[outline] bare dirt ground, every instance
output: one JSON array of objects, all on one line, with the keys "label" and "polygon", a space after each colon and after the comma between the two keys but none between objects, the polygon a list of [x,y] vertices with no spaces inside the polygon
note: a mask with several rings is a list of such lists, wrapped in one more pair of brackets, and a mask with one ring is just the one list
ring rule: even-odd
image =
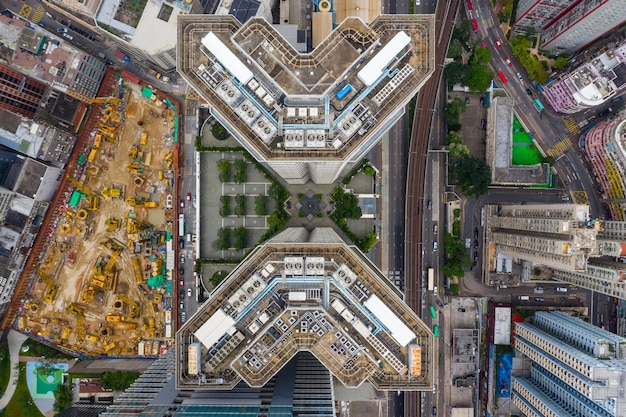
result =
[{"label": "bare dirt ground", "polygon": [[[65,202],[66,216],[59,223],[49,242],[43,262],[39,267],[40,282],[31,291],[22,325],[25,331],[39,335],[53,344],[91,356],[134,356],[141,352],[140,344],[147,347],[145,355],[155,355],[171,338],[166,337],[166,324],[171,323],[170,301],[165,273],[167,231],[171,233],[173,157],[173,111],[165,107],[161,101],[144,98],[138,85],[126,84],[125,91],[117,92],[123,99],[94,104],[94,109],[101,112],[99,132],[93,132],[94,141],[84,152],[85,165],[83,175],[75,180],[75,188],[84,195],[76,204],[70,204],[70,195]],[[107,196],[106,188],[115,188],[120,195]],[[94,204],[93,195],[97,195],[98,204]]]}]

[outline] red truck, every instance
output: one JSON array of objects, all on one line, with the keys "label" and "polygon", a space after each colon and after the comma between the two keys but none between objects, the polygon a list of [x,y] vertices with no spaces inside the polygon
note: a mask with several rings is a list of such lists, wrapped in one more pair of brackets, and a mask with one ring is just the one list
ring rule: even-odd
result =
[{"label": "red truck", "polygon": [[130,57],[129,56],[118,49],[118,50],[115,51],[115,56],[121,60],[128,62],[130,61]]}]

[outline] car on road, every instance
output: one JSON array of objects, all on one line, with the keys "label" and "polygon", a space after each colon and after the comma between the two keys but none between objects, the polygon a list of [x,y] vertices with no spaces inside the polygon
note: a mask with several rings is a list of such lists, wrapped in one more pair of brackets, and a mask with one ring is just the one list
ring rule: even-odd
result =
[{"label": "car on road", "polygon": [[437,414],[437,407],[435,406],[433,406],[432,412],[433,416],[436,416]]},{"label": "car on road", "polygon": [[526,93],[530,96],[532,96],[532,92],[531,90],[527,88],[526,91]]},{"label": "car on road", "polygon": [[179,238],[179,248],[182,249],[184,248],[185,244],[185,240],[181,238],[180,240]]},{"label": "car on road", "polygon": [[481,129],[485,130],[486,128],[486,119],[481,119]]},{"label": "car on road", "polygon": [[41,22],[38,22],[37,25],[43,28],[45,28],[45,24]]},{"label": "car on road", "polygon": [[535,286],[535,291],[540,292],[542,292],[546,289],[545,288],[541,286],[537,286],[536,288]]},{"label": "car on road", "polygon": [[59,33],[67,33],[68,31],[68,29],[66,28],[58,28],[55,30]]},{"label": "car on road", "polygon": [[473,262],[476,263],[477,263],[477,262],[479,258],[478,254],[476,251],[474,254]]},{"label": "car on road", "polygon": [[187,201],[190,202],[191,200],[191,194],[189,191],[187,194]]},{"label": "car on road", "polygon": [[183,201],[181,198],[180,203],[181,210],[182,209],[184,209],[185,205],[184,199]]},{"label": "car on road", "polygon": [[539,302],[543,302],[546,300],[542,297],[536,297],[535,296],[534,301]]},{"label": "car on road", "polygon": [[185,293],[183,289],[180,289],[179,292],[179,297],[180,299],[184,298]]},{"label": "car on road", "polygon": [[183,276],[185,271],[184,268],[185,267],[180,266],[179,269],[179,275]]},{"label": "car on road", "polygon": [[623,98],[621,96],[619,97],[614,98],[610,101],[613,103],[617,103],[621,102]]},{"label": "car on road", "polygon": [[184,310],[184,301],[182,301],[182,298],[179,304],[179,308],[181,311]]},{"label": "car on road", "polygon": [[496,46],[498,49],[502,49],[502,44],[500,40],[498,39],[496,39],[495,42]]},{"label": "car on road", "polygon": [[478,232],[479,232],[478,228],[475,228],[474,231],[474,239],[477,240],[478,238]]},{"label": "car on road", "polygon": [[427,205],[428,210],[431,210],[432,208],[432,200],[428,200]]},{"label": "car on road", "polygon": [[181,277],[180,276],[179,284],[182,288],[184,285],[184,279]]},{"label": "car on road", "polygon": [[184,310],[181,314],[181,321],[184,322],[186,321],[187,315],[186,317],[186,313]]},{"label": "car on road", "polygon": [[508,56],[506,59],[505,57],[505,62],[508,66],[512,66],[512,62]]},{"label": "car on road", "polygon": [[185,255],[183,254],[181,254],[180,259],[180,263],[183,264],[185,263]]},{"label": "car on road", "polygon": [[458,310],[458,312],[466,312],[466,309],[462,307],[459,307]]},{"label": "car on road", "polygon": [[444,308],[444,304],[439,300],[436,300],[436,304],[441,308]]},{"label": "car on road", "polygon": [[566,292],[569,290],[565,287],[557,287],[556,290],[558,292]]},{"label": "car on road", "polygon": [[189,288],[187,290],[187,296],[190,297],[192,296],[192,290],[193,289]]},{"label": "car on road", "polygon": [[523,81],[523,77],[520,72],[517,72],[516,74],[519,80]]},{"label": "car on road", "polygon": [[480,241],[476,240],[474,242],[474,248],[478,248],[479,246],[479,242]]},{"label": "car on road", "polygon": [[465,105],[468,106],[470,105],[470,101],[469,97],[465,97]]},{"label": "car on road", "polygon": [[73,40],[74,39],[73,36],[72,36],[67,33],[64,33],[61,35],[69,40]]},{"label": "car on road", "polygon": [[192,205],[195,209],[196,205],[196,197],[194,194],[192,197]]},{"label": "car on road", "polygon": [[484,106],[485,102],[485,98],[484,97],[480,97],[480,105],[481,107]]},{"label": "car on road", "polygon": [[438,231],[438,227],[437,224],[434,224],[433,229],[433,233],[436,235]]},{"label": "car on road", "polygon": [[433,252],[437,252],[438,247],[438,243],[436,242],[437,241],[433,242]]}]

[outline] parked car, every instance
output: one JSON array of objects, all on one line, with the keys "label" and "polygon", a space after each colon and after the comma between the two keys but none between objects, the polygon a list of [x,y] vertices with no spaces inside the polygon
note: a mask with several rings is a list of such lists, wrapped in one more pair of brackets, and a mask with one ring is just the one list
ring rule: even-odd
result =
[{"label": "parked car", "polygon": [[441,308],[444,308],[444,304],[439,300],[436,300],[436,304]]},{"label": "parked car", "polygon": [[470,101],[469,97],[465,97],[465,105],[468,106],[469,106],[470,102]]},{"label": "parked car", "polygon": [[438,244],[435,240],[435,242],[433,242],[433,252],[437,252],[438,248]]},{"label": "parked car", "polygon": [[623,98],[620,96],[621,97],[616,97],[611,100],[612,103],[617,103],[621,102]]},{"label": "parked car", "polygon": [[480,105],[481,107],[484,106],[485,102],[485,98],[483,97],[481,97],[480,100]]},{"label": "parked car", "polygon": [[557,287],[556,290],[558,292],[566,292],[569,290],[565,287]]},{"label": "parked car", "polygon": [[527,88],[526,91],[526,93],[530,96],[532,96],[532,92],[531,90]]},{"label": "parked car", "polygon": [[184,287],[184,280],[181,276],[180,278],[179,282],[179,286]]},{"label": "parked car", "polygon": [[184,322],[186,321],[187,315],[186,317],[186,313],[184,310],[181,314],[181,321]]},{"label": "parked car", "polygon": [[427,205],[428,210],[431,210],[432,208],[432,201],[430,200],[428,200]]},{"label": "parked car", "polygon": [[436,235],[438,231],[438,227],[437,224],[434,224],[433,229],[433,233]]},{"label": "parked car", "polygon": [[539,302],[543,302],[546,300],[542,297],[536,297],[535,296],[534,301]]},{"label": "parked car", "polygon": [[64,33],[61,35],[69,40],[73,40],[74,39],[73,36],[72,36],[67,33]]},{"label": "parked car", "polygon": [[184,209],[185,205],[184,199],[183,201],[181,198],[180,203],[180,208],[183,209]]},{"label": "parked car", "polygon": [[179,266],[179,275],[183,276],[185,271],[184,269],[185,268],[181,266],[180,268]]},{"label": "parked car", "polygon": [[67,33],[68,31],[68,29],[66,28],[58,28],[55,30],[59,33]]}]

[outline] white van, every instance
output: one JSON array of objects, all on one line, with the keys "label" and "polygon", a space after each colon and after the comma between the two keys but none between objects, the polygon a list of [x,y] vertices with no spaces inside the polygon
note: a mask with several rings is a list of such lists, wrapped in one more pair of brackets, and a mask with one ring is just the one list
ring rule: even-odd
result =
[{"label": "white van", "polygon": [[521,301],[529,301],[530,297],[529,299],[529,296],[518,296],[518,299]]},{"label": "white van", "polygon": [[188,233],[186,236],[186,240],[188,244],[189,243],[191,242],[191,234]]}]

